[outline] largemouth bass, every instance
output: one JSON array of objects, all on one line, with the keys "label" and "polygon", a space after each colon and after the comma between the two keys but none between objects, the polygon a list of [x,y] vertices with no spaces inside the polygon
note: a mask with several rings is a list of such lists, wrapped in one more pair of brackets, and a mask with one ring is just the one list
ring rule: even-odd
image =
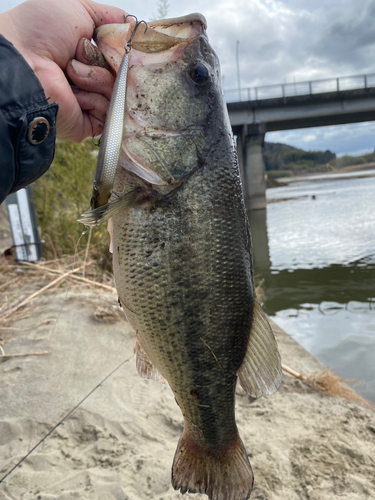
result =
[{"label": "largemouth bass", "polygon": [[[235,391],[237,379],[248,394],[255,398],[273,393],[281,382],[281,365],[275,338],[254,294],[250,232],[243,199],[238,164],[229,120],[221,89],[219,62],[206,37],[206,22],[202,15],[195,14],[181,18],[152,22],[146,33],[139,29],[134,37],[130,57],[122,149],[117,170],[111,208],[113,232],[112,239],[114,274],[120,302],[137,335],[136,362],[139,374],[146,378],[167,380],[184,417],[184,429],[177,447],[172,468],[172,485],[183,492],[199,492],[207,494],[211,500],[244,500],[249,498],[253,484],[253,473],[235,422]],[[117,71],[132,24],[102,26],[96,32],[96,42],[108,62]]]}]

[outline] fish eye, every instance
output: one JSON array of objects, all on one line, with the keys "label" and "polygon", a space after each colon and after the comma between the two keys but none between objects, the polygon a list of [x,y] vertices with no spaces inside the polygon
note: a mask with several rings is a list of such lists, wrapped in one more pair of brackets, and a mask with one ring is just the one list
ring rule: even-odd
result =
[{"label": "fish eye", "polygon": [[209,80],[209,72],[206,66],[202,64],[198,63],[191,67],[190,72],[190,76],[193,81],[198,84],[201,85],[205,83]]}]

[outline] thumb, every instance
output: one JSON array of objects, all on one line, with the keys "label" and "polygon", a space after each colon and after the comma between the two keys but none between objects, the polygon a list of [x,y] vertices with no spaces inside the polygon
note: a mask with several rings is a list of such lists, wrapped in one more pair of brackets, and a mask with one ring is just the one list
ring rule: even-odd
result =
[{"label": "thumb", "polygon": [[106,24],[124,23],[124,18],[129,14],[123,10],[119,8],[90,1],[91,0],[86,0],[84,3],[85,8],[90,15],[94,22],[96,27]]}]

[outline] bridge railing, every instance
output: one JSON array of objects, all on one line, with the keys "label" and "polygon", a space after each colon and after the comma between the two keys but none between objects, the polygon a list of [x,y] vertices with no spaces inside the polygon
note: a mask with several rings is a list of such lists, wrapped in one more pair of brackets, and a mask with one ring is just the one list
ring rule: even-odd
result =
[{"label": "bridge railing", "polygon": [[251,101],[255,101],[274,98],[279,98],[302,95],[317,94],[331,92],[338,92],[347,90],[362,89],[375,87],[375,73],[365,75],[360,75],[345,77],[299,82],[287,83],[257,87],[252,87],[237,89],[224,90],[225,102]]}]

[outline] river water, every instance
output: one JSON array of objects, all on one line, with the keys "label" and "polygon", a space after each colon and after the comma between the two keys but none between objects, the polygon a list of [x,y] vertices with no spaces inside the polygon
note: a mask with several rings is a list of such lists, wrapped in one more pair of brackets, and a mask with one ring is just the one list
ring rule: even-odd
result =
[{"label": "river water", "polygon": [[355,386],[355,390],[366,398],[375,403],[375,177],[353,178],[349,175],[346,179],[323,181],[306,181],[267,190],[267,209],[249,213],[253,239],[254,267],[257,281],[262,279],[265,293],[264,309],[273,320],[323,363],[344,378],[361,380],[364,384]]}]

